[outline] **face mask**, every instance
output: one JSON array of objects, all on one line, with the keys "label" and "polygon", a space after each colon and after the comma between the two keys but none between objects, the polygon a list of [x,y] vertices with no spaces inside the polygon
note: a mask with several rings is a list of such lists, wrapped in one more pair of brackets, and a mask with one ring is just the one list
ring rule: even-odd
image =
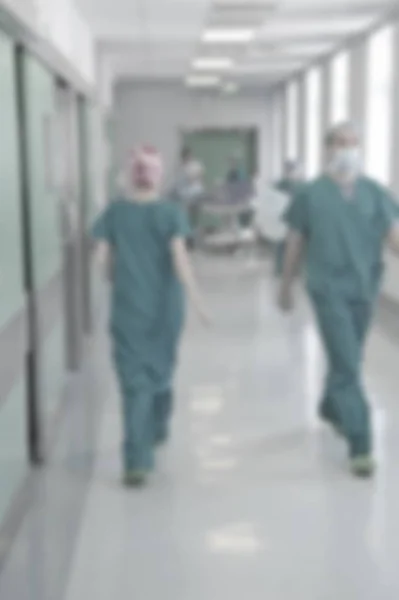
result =
[{"label": "face mask", "polygon": [[330,171],[335,174],[351,178],[353,178],[357,176],[361,168],[361,157],[360,150],[357,146],[352,148],[345,148],[336,150],[330,162]]}]

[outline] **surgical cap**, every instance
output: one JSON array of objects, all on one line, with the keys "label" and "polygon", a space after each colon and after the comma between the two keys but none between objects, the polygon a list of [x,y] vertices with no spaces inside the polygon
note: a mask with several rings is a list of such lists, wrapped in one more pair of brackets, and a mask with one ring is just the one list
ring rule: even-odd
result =
[{"label": "surgical cap", "polygon": [[133,187],[137,189],[146,189],[148,190],[157,189],[160,185],[163,173],[163,162],[160,154],[157,149],[149,145],[145,145],[133,151],[131,158],[130,169],[130,177]]}]

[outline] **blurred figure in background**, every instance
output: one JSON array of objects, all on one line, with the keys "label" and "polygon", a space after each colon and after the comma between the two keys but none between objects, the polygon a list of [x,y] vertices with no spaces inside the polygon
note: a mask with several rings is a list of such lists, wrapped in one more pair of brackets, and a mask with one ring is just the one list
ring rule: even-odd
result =
[{"label": "blurred figure in background", "polygon": [[303,180],[299,166],[297,162],[293,160],[287,160],[284,165],[283,177],[275,183],[277,189],[292,196],[296,193],[303,182]]},{"label": "blurred figure in background", "polygon": [[226,193],[229,203],[238,205],[242,203],[243,209],[238,220],[238,224],[241,229],[249,229],[253,223],[254,215],[253,201],[256,193],[253,178],[244,166],[240,154],[234,154],[230,160],[230,167],[227,173],[225,185]]},{"label": "blurred figure in background", "polygon": [[371,476],[374,470],[372,432],[370,410],[361,379],[361,374],[364,348],[374,311],[383,273],[383,256],[386,243],[398,253],[399,246],[398,206],[388,191],[376,182],[362,175],[360,143],[352,124],[341,124],[330,131],[326,138],[328,165],[326,173],[300,190],[287,213],[287,222],[290,228],[287,244],[280,298],[281,309],[289,310],[293,304],[292,291],[294,278],[301,256],[305,254],[307,266],[307,283],[329,365],[325,390],[320,406],[320,416],[346,438],[349,448],[352,472],[357,476]]},{"label": "blurred figure in background", "polygon": [[187,212],[189,220],[191,232],[189,243],[194,246],[195,234],[198,226],[199,210],[199,204],[205,192],[204,181],[204,166],[194,157],[190,148],[184,147],[181,153],[181,161],[177,177],[176,188],[177,197],[182,206]]},{"label": "blurred figure in background", "polygon": [[133,154],[124,193],[106,209],[95,224],[93,234],[99,240],[98,251],[102,264],[108,268],[112,286],[110,325],[114,359],[123,401],[125,483],[132,486],[143,484],[154,463],[154,446],[167,440],[173,401],[173,382],[178,347],[184,319],[185,291],[189,294],[200,315],[205,318],[199,294],[187,253],[185,241],[190,232],[184,212],[175,204],[161,200],[159,193],[163,170],[160,156],[154,149],[145,147]]},{"label": "blurred figure in background", "polygon": [[[285,161],[283,177],[275,184],[276,189],[285,195],[291,201],[300,188],[303,182],[298,164],[292,160]],[[283,260],[285,252],[285,236],[276,244],[275,251],[275,274],[277,277],[281,276],[283,268]],[[282,222],[284,218],[285,210],[280,216]]]},{"label": "blurred figure in background", "polygon": [[232,183],[236,183],[246,181],[248,180],[248,175],[243,167],[241,159],[239,155],[233,155],[230,160],[230,166],[226,176],[226,182],[231,184]]}]

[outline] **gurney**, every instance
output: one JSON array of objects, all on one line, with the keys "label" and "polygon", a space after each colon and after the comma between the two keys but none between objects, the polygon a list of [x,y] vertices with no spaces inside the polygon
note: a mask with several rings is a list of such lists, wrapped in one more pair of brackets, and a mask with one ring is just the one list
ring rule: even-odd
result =
[{"label": "gurney", "polygon": [[229,184],[221,186],[215,190],[213,196],[209,197],[200,205],[200,212],[198,238],[202,248],[210,250],[217,250],[234,251],[255,241],[255,236],[252,223],[253,207],[252,186],[244,181],[237,184]]}]

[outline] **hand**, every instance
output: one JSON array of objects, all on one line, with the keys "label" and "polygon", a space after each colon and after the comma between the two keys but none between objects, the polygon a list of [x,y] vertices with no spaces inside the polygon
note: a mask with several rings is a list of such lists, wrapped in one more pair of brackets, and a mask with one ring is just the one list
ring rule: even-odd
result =
[{"label": "hand", "polygon": [[281,286],[278,299],[278,305],[283,312],[287,313],[291,312],[294,308],[294,300],[292,291],[292,287]]}]

